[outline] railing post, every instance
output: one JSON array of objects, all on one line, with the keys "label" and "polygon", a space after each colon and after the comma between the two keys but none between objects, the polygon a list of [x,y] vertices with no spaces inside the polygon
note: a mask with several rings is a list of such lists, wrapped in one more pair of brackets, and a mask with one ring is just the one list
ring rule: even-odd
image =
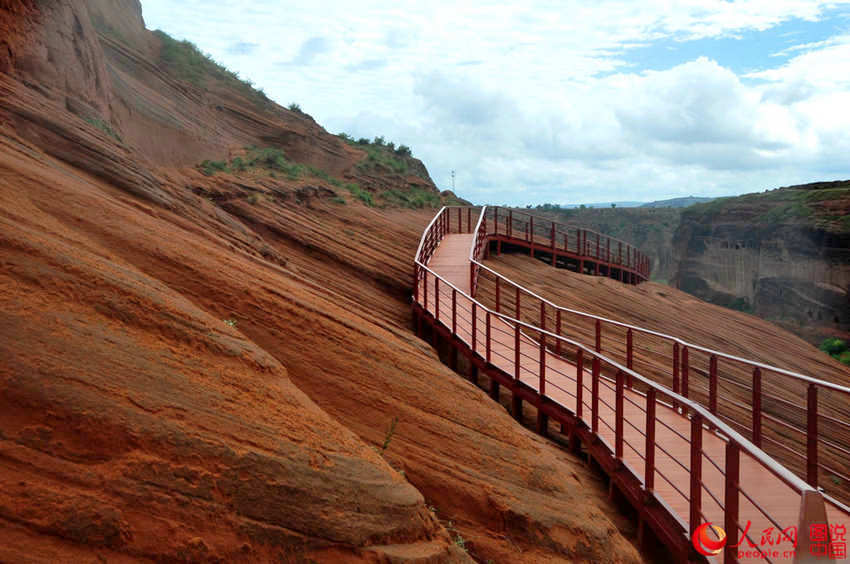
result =
[{"label": "railing post", "polygon": [[[561,310],[557,308],[556,313],[556,324],[555,331],[558,336],[561,336]],[[561,341],[559,338],[556,342],[556,354],[559,355],[561,354]]]},{"label": "railing post", "polygon": [[458,212],[458,233],[463,233],[462,226],[462,208],[457,208]]},{"label": "railing post", "polygon": [[485,342],[486,349],[486,360],[487,364],[491,364],[491,313],[487,310],[486,315],[485,323],[486,343]]},{"label": "railing post", "polygon": [[[529,226],[528,222],[525,222],[525,239],[527,243],[529,240]],[[532,250],[532,257],[533,255],[533,248]]]},{"label": "railing post", "polygon": [[681,352],[681,395],[686,398],[688,398],[688,394],[689,388],[688,384],[689,372],[689,354],[687,346],[683,346]]},{"label": "railing post", "polygon": [[[556,244],[556,231],[555,224],[556,223],[552,222],[551,231],[551,249],[554,251]],[[553,255],[554,257],[554,253],[553,251]]]},{"label": "railing post", "polygon": [[423,270],[424,277],[423,278],[423,303],[425,311],[427,312],[428,306],[428,270]]},{"label": "railing post", "polygon": [[529,220],[529,227],[530,241],[532,245],[532,257],[533,255],[533,245],[535,240],[534,231],[534,217],[530,215]]},{"label": "railing post", "polygon": [[515,304],[516,306],[515,317],[517,320],[521,320],[520,313],[521,315],[520,294],[520,288],[521,287],[517,286],[515,295],[516,297]]},{"label": "railing post", "polygon": [[416,263],[414,263],[414,302],[419,304],[419,265]]},{"label": "railing post", "polygon": [[499,231],[498,222],[498,212],[499,208],[498,207],[494,207],[494,232],[497,236],[498,234],[498,229]]},{"label": "railing post", "polygon": [[655,428],[656,406],[656,389],[653,387],[649,387],[646,397],[646,423],[645,446],[645,468],[644,485],[646,492],[652,493],[654,489],[655,465]]},{"label": "railing post", "polygon": [[455,335],[457,334],[457,303],[456,290],[452,287],[452,334]]},{"label": "railing post", "polygon": [[618,265],[622,266],[622,242],[618,241]]},{"label": "railing post", "polygon": [[472,352],[475,353],[477,352],[477,304],[473,300],[472,305]]},{"label": "railing post", "polygon": [[495,309],[498,314],[500,311],[500,277],[496,276],[495,300],[496,304],[495,305]]},{"label": "railing post", "polygon": [[698,413],[693,413],[691,420],[690,459],[690,501],[689,530],[692,536],[701,520],[702,476],[702,416]]},{"label": "railing post", "polygon": [[509,210],[508,212],[507,237],[511,237],[512,235],[513,222],[512,215],[512,210]]},{"label": "railing post", "polygon": [[470,291],[470,295],[474,298],[475,290],[475,264],[472,262],[470,262],[470,270],[469,274],[470,278],[469,283]]},{"label": "railing post", "polygon": [[599,393],[599,371],[600,369],[598,357],[594,356],[592,363],[592,384],[591,389],[592,397],[591,406],[592,410],[591,429],[594,434],[597,434],[598,430],[598,415]]},{"label": "railing post", "polygon": [[725,485],[724,508],[724,528],[727,536],[724,551],[724,564],[737,562],[739,503],[740,451],[740,447],[730,440],[726,442],[725,457]]},{"label": "railing post", "polygon": [[439,278],[435,275],[435,287],[434,291],[435,309],[435,318],[438,323],[440,319],[439,312],[440,299],[439,286]]},{"label": "railing post", "polygon": [[468,206],[467,211],[467,225],[470,233],[472,233],[473,229],[473,227],[471,217],[471,212],[472,208]]},{"label": "railing post", "polygon": [[515,379],[520,381],[520,372],[521,368],[520,359],[520,324],[516,322],[515,327]]},{"label": "railing post", "polygon": [[807,399],[807,481],[812,487],[817,488],[818,484],[818,410],[817,387],[814,383],[810,383],[808,388]]},{"label": "railing post", "polygon": [[[633,369],[633,332],[630,327],[627,331],[627,368]],[[628,387],[632,389],[633,383],[633,378],[631,374],[628,374]]]},{"label": "railing post", "polygon": [[602,349],[601,344],[601,322],[598,318],[595,323],[595,350],[600,353]]},{"label": "railing post", "polygon": [[718,397],[717,393],[718,387],[717,364],[717,358],[715,354],[710,355],[709,368],[709,409],[712,414],[717,414],[717,409]]},{"label": "railing post", "polygon": [[622,460],[623,456],[624,436],[623,428],[624,422],[624,408],[623,404],[624,398],[624,374],[622,370],[618,370],[616,377],[615,418],[615,456],[617,460]]},{"label": "railing post", "polygon": [[[680,360],[679,349],[680,347],[678,342],[674,342],[673,347],[673,377],[672,388],[674,393],[679,394],[680,390],[680,385],[679,381],[680,375],[680,369],[679,358]],[[674,408],[678,406],[674,400],[673,404]]]},{"label": "railing post", "polygon": [[[545,306],[545,302],[541,300],[540,305],[540,323],[539,325],[542,330],[546,331],[546,319]],[[541,340],[546,339],[541,334]]]},{"label": "railing post", "polygon": [[539,393],[541,397],[545,395],[545,361],[546,349],[545,342],[541,341],[539,348]]},{"label": "railing post", "polygon": [[578,418],[582,418],[583,410],[583,350],[578,347],[576,355],[576,379],[577,383],[576,402],[576,414]]},{"label": "railing post", "polygon": [[757,447],[761,448],[762,438],[762,424],[761,375],[761,371],[759,367],[755,367],[753,371],[752,396],[753,413],[752,414],[752,438],[753,442]]}]

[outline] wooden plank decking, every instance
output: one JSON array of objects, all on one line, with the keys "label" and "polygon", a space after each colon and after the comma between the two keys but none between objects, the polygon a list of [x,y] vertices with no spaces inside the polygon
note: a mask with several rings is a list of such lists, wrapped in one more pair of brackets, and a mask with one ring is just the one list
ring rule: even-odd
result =
[{"label": "wooden plank decking", "polygon": [[[686,531],[689,524],[690,446],[691,420],[670,406],[658,403],[656,409],[655,495],[678,518]],[[764,531],[773,526],[772,536],[776,539],[780,528],[797,527],[801,495],[743,451],[740,462],[740,484],[743,491],[774,519],[772,523],[744,494],[739,495],[740,523],[750,522],[749,535],[753,543],[760,545]],[[704,427],[702,471],[702,522],[708,521],[723,527],[724,479],[726,441],[724,437]],[[645,462],[646,395],[626,387],[624,395],[624,438],[623,463],[636,476],[644,482]],[[447,234],[427,264],[433,271],[465,293],[469,293],[470,277],[469,253],[474,234]],[[545,395],[575,413],[577,409],[577,368],[570,362],[546,349],[544,353]],[[472,302],[459,293],[455,293],[455,316],[456,334],[467,346],[483,355],[486,348],[486,312],[477,307],[476,334],[472,334]],[[491,315],[491,364],[510,376],[516,375],[515,327],[506,321]],[[613,452],[615,442],[615,381],[604,375],[599,382],[598,435]],[[522,334],[520,338],[520,380],[530,388],[540,391],[541,347],[531,336]],[[443,282],[440,286],[439,321],[451,329],[452,323],[452,289]],[[582,389],[583,419],[590,424],[593,411],[591,399],[591,373],[588,361],[585,365]],[[420,281],[419,296],[422,303],[427,292],[427,311],[436,315],[434,276],[428,278],[428,289]],[[829,522],[850,525],[850,517],[838,508],[827,504]],[[769,559],[775,562],[789,562],[793,559],[780,553],[793,549],[792,543],[787,540],[769,548],[779,548],[780,556]],[[740,547],[749,548],[746,538]]]}]

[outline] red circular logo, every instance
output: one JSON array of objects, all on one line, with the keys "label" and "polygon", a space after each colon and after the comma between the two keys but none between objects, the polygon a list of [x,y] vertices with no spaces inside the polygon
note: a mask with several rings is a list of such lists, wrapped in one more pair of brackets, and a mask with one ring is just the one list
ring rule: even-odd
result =
[{"label": "red circular logo", "polygon": [[694,548],[701,554],[705,556],[715,556],[721,552],[726,542],[726,534],[723,529],[710,523],[704,523],[695,530],[692,539]]}]

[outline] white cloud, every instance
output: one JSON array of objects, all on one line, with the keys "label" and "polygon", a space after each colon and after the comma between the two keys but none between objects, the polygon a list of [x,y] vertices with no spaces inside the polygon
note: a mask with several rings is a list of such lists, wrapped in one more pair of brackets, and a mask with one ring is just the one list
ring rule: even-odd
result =
[{"label": "white cloud", "polygon": [[643,71],[626,63],[629,50],[662,39],[685,41],[698,38],[729,37],[797,20],[816,21],[842,3],[807,0],[691,1],[684,2],[611,0],[596,2],[542,0],[520,7],[493,1],[470,3],[381,2],[366,0],[353,9],[349,3],[288,3],[259,0],[246,9],[236,4],[217,4],[214,11],[203,1],[142,0],[147,25],[192,40],[218,60],[252,80],[280,103],[297,102],[331,131],[346,131],[358,137],[380,135],[413,148],[443,189],[450,185],[450,170],[457,170],[458,193],[477,201],[512,202],[636,200],[687,194],[726,194],[850,174],[845,157],[850,146],[850,112],[846,111],[850,89],[850,39],[840,36],[784,49],[780,58],[765,50],[763,69],[740,77],[711,58],[711,54],[663,70]]}]

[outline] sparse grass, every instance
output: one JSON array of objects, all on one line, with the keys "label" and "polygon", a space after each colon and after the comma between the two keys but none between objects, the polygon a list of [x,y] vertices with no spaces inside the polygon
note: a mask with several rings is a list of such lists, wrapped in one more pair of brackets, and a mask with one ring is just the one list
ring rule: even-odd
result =
[{"label": "sparse grass", "polygon": [[99,129],[116,140],[120,143],[123,143],[122,139],[118,133],[113,129],[110,123],[104,120],[96,118],[85,118],[85,121],[91,125]]},{"label": "sparse grass", "polygon": [[366,205],[370,207],[374,207],[374,201],[371,193],[363,189],[356,183],[345,183],[344,186],[350,193]]},{"label": "sparse grass", "polygon": [[179,79],[184,80],[198,87],[204,88],[210,79],[219,81],[232,86],[238,90],[264,105],[270,101],[263,91],[255,88],[250,80],[244,80],[239,77],[238,73],[231,71],[217,62],[209,55],[200,51],[198,47],[188,40],[177,40],[161,30],[157,30],[153,32],[161,40],[161,47],[159,57],[159,64],[163,66],[171,73]]},{"label": "sparse grass", "polygon": [[398,422],[398,417],[393,417],[386,435],[381,447],[381,454],[383,455],[389,446],[395,432],[396,426]]},{"label": "sparse grass", "polygon": [[308,169],[305,165],[289,161],[282,150],[274,148],[255,148],[249,148],[245,157],[236,157],[228,161],[215,161],[205,160],[198,167],[203,173],[209,176],[213,175],[217,172],[244,172],[250,169],[264,169],[270,171],[270,176],[277,178],[275,172],[284,173],[289,180],[296,180],[305,174]]},{"label": "sparse grass", "polygon": [[339,196],[334,196],[336,197],[331,198],[331,202],[341,205],[346,205],[347,201],[343,198]]},{"label": "sparse grass", "polygon": [[389,204],[412,209],[421,209],[425,207],[436,208],[441,205],[440,195],[432,191],[417,187],[412,187],[405,191],[401,191],[392,189],[381,193],[381,198],[385,200]]},{"label": "sparse grass", "polygon": [[216,161],[204,160],[198,167],[202,173],[208,176],[212,176],[217,172],[222,172],[229,171],[228,163],[225,161]]},{"label": "sparse grass", "polygon": [[392,142],[388,142],[381,136],[376,137],[372,140],[365,138],[356,139],[345,133],[341,133],[337,135],[347,143],[366,152],[366,157],[355,166],[363,173],[372,173],[384,171],[400,174],[420,174],[417,169],[411,169],[412,150],[406,145],[397,146]]}]

